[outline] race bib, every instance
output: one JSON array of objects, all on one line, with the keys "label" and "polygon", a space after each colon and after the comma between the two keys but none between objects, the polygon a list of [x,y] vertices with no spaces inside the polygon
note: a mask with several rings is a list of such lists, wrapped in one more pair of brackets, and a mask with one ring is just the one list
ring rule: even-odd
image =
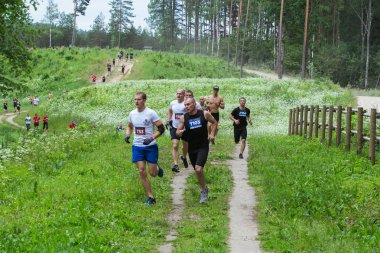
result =
[{"label": "race bib", "polygon": [[200,118],[196,118],[194,119],[190,119],[189,122],[190,129],[194,129],[202,127],[201,120]]},{"label": "race bib", "polygon": [[175,119],[177,120],[181,119],[179,118],[184,114],[180,113],[175,113]]},{"label": "race bib", "polygon": [[135,127],[135,134],[138,135],[145,135],[146,131],[145,132],[145,127]]}]

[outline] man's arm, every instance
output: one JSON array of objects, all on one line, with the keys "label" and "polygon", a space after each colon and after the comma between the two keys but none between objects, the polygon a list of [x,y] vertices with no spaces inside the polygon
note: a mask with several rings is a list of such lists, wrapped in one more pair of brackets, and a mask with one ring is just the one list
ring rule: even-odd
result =
[{"label": "man's arm", "polygon": [[179,120],[179,124],[177,130],[176,129],[176,134],[178,137],[182,137],[184,130],[184,116],[182,115]]},{"label": "man's arm", "polygon": [[225,107],[225,103],[223,97],[220,97],[220,104],[219,104],[221,109],[224,109]]},{"label": "man's arm", "polygon": [[252,124],[253,126],[252,121],[249,114],[248,116],[247,114],[247,120],[252,127]]},{"label": "man's arm", "polygon": [[168,110],[167,121],[166,120],[167,124],[172,118],[173,112],[171,108]]},{"label": "man's arm", "polygon": [[153,138],[156,139],[164,133],[165,129],[163,124],[161,120],[158,120],[153,123],[158,129],[158,131],[157,131],[153,134]]}]

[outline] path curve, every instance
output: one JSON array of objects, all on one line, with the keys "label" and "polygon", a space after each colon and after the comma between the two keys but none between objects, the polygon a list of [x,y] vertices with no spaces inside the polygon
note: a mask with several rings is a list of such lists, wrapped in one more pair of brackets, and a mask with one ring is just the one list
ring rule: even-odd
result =
[{"label": "path curve", "polygon": [[358,96],[356,97],[357,107],[363,107],[363,109],[368,110],[372,109],[370,108],[375,108],[377,111],[378,113],[380,110],[380,97],[362,96]]},{"label": "path curve", "polygon": [[240,151],[240,144],[237,144],[233,153],[234,158],[236,159],[228,161],[233,177],[233,191],[229,202],[230,208],[228,213],[230,220],[230,235],[228,245],[229,243],[230,252],[234,253],[249,252],[259,253],[263,252],[260,247],[260,243],[256,238],[258,235],[258,224],[256,218],[256,198],[254,189],[249,185],[249,181],[247,161],[249,151],[247,144],[244,154],[244,159],[239,159],[237,158]]},{"label": "path curve", "polygon": [[[272,80],[279,80],[278,75],[276,73],[270,72],[264,72],[262,71],[245,68],[243,68],[244,71],[250,74],[254,74],[260,77]],[[298,80],[295,78],[284,75],[283,76],[281,80]]]},{"label": "path curve", "polygon": [[23,128],[24,127],[20,125],[14,121],[14,118],[20,115],[18,114],[20,113],[5,113],[7,114],[0,115],[0,123],[4,123],[4,121],[9,124],[19,128]]}]

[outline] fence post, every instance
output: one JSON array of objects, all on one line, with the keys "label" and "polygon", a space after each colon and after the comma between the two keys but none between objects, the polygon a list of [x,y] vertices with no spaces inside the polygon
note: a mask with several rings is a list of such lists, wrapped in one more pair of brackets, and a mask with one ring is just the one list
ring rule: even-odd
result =
[{"label": "fence post", "polygon": [[342,106],[338,106],[337,111],[337,118],[336,135],[336,146],[338,147],[340,145],[341,141],[341,135],[342,129],[341,125],[342,115]]},{"label": "fence post", "polygon": [[332,142],[332,138],[333,124],[333,118],[334,108],[335,107],[331,106],[329,108],[329,113],[328,130],[328,146],[331,146]]},{"label": "fence post", "polygon": [[318,138],[319,121],[319,108],[318,104],[315,108],[315,130],[314,134],[315,138]]},{"label": "fence post", "polygon": [[352,111],[352,107],[347,107],[346,114],[346,132],[345,145],[345,149],[346,151],[350,151],[351,141],[351,128],[352,124],[351,121]]},{"label": "fence post", "polygon": [[313,104],[310,108],[309,123],[309,136],[307,137],[312,138],[314,127],[313,129],[314,123],[314,118],[313,120],[314,112],[314,107]]},{"label": "fence post", "polygon": [[321,126],[322,130],[321,137],[321,141],[324,141],[325,140],[326,124],[326,111],[327,109],[325,105],[322,108],[322,122]]},{"label": "fence post", "polygon": [[370,120],[370,138],[369,153],[372,166],[373,165],[375,164],[375,153],[376,135],[376,109],[374,108],[371,109]]},{"label": "fence post", "polygon": [[307,104],[304,108],[304,132],[303,134],[305,139],[307,136],[307,132],[308,116],[308,108]]},{"label": "fence post", "polygon": [[300,130],[299,135],[302,136],[303,132],[303,119],[304,107],[305,106],[301,105],[300,112]]},{"label": "fence post", "polygon": [[362,152],[363,144],[363,109],[362,107],[358,107],[358,118],[357,135],[357,154],[360,154]]},{"label": "fence post", "polygon": [[295,134],[298,135],[299,123],[299,107],[297,107],[296,110],[296,120],[295,118],[296,123],[295,130]]},{"label": "fence post", "polygon": [[294,135],[295,133],[296,122],[295,119],[296,115],[296,111],[294,107],[293,109],[292,122],[292,133],[290,134]]},{"label": "fence post", "polygon": [[292,133],[292,119],[293,111],[294,110],[290,109],[289,114],[289,118],[288,131],[288,135],[291,135]]}]

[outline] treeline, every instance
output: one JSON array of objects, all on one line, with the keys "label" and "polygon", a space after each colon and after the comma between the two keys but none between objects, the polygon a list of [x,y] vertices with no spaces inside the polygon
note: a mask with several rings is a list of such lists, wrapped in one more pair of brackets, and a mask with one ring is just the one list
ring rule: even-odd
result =
[{"label": "treeline", "polygon": [[366,88],[379,87],[380,69],[380,1],[370,0],[275,0],[151,0],[149,6],[149,24],[154,30],[160,43],[159,49],[169,50],[171,49],[184,50],[189,53],[200,53],[223,57],[238,64],[249,64],[268,67],[277,71],[280,77],[283,73],[292,73],[306,78],[326,77],[344,86],[348,85]]}]

